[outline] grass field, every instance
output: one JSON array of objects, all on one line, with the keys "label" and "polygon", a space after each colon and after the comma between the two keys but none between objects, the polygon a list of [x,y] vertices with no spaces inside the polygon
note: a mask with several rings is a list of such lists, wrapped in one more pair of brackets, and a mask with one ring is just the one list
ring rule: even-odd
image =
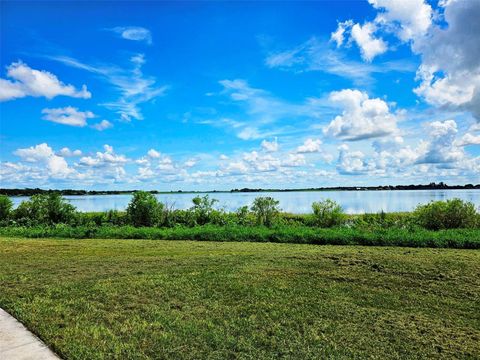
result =
[{"label": "grass field", "polygon": [[424,358],[480,358],[480,250],[470,250],[343,246],[321,246],[297,244],[131,240],[69,240],[0,238],[0,306],[19,319],[63,357],[69,359],[139,359],[143,358],[176,359],[265,359],[288,358],[294,359],[333,358],[419,359]]}]

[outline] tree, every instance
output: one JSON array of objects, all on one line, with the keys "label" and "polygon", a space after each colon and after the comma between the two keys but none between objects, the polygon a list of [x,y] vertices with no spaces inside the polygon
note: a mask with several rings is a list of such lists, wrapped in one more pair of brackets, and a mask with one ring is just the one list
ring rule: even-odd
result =
[{"label": "tree", "polygon": [[312,203],[312,208],[314,216],[314,220],[316,225],[322,227],[330,227],[342,224],[345,219],[345,215],[342,208],[339,204],[332,200],[328,199],[321,201]]},{"label": "tree", "polygon": [[155,196],[148,192],[142,191],[138,191],[133,194],[132,199],[129,204],[126,211],[131,224],[137,227],[146,226],[153,226],[157,225],[161,217],[162,207],[163,209],[163,204],[158,201]]},{"label": "tree", "polygon": [[432,230],[463,228],[470,228],[475,227],[478,223],[479,216],[473,203],[464,201],[458,198],[445,201],[433,201],[428,204],[418,206],[413,213],[414,217],[419,225],[427,229]]},{"label": "tree", "polygon": [[0,195],[0,221],[7,220],[9,219],[11,211],[13,207],[13,203],[9,197],[5,195]]},{"label": "tree", "polygon": [[276,217],[280,210],[279,207],[279,201],[278,201],[271,197],[256,197],[251,207],[252,212],[255,214],[257,221],[257,225],[262,225],[271,226],[275,217]]},{"label": "tree", "polygon": [[71,223],[75,221],[77,213],[75,207],[69,203],[58,193],[49,193],[51,194],[34,195],[27,201],[22,202],[15,211],[15,217],[20,220],[26,221],[33,223],[48,225],[63,223]]},{"label": "tree", "polygon": [[202,197],[197,196],[192,199],[194,205],[191,209],[194,213],[197,224],[202,225],[208,223],[214,210],[213,205],[219,200],[214,199],[210,199],[208,194]]}]

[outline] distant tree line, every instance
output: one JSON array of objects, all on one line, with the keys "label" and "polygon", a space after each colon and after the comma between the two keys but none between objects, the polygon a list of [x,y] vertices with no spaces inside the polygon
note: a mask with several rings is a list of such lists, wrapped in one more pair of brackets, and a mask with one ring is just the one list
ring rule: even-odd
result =
[{"label": "distant tree line", "polygon": [[[233,189],[229,191],[184,191],[180,190],[176,191],[164,192],[153,190],[147,192],[152,194],[171,193],[191,193],[195,194],[202,193],[214,193],[229,192],[233,193],[240,192],[286,192],[309,191],[351,191],[374,190],[417,190],[440,189],[480,189],[480,184],[452,185],[448,185],[442,182],[437,183],[433,182],[429,184],[403,185],[369,186],[330,187],[307,188],[293,189],[273,189],[251,188]],[[56,193],[64,196],[79,195],[109,195],[132,194],[138,190],[87,190],[65,189],[61,190],[33,188],[15,189],[7,189],[1,188],[0,195],[15,196],[28,196],[44,194],[45,195]]]},{"label": "distant tree line", "polygon": [[233,189],[229,192],[284,192],[307,191],[351,191],[374,190],[418,190],[441,189],[480,189],[480,184],[452,185],[448,185],[442,182],[437,183],[433,182],[428,184],[395,185],[373,186],[355,186],[333,187],[304,188],[300,189],[273,189],[251,188]]}]

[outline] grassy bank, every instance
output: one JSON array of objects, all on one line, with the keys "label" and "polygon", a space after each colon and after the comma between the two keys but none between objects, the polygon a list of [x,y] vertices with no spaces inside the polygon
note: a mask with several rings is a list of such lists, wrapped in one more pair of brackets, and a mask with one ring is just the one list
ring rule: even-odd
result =
[{"label": "grassy bank", "polygon": [[384,248],[372,247],[315,246],[294,244],[225,243],[174,241],[13,239],[0,238],[0,305],[23,322],[65,359],[106,359],[163,358],[169,359],[228,358],[260,359],[367,358],[397,359],[412,358],[480,358],[480,252],[476,250]]},{"label": "grassy bank", "polygon": [[58,238],[75,238],[79,239],[92,238],[125,239],[189,240],[206,241],[220,241],[229,242],[234,241],[290,243],[311,244],[387,246],[450,248],[480,249],[480,229],[457,229],[434,231],[417,228],[412,230],[396,228],[384,228],[364,229],[343,227],[337,228],[318,228],[303,226],[280,226],[272,228],[261,226],[248,227],[242,226],[221,226],[209,225],[190,227],[159,228],[151,227],[115,226],[76,226],[58,225],[49,227],[45,226],[37,227],[0,227],[0,235],[12,237],[45,238],[53,237]]}]

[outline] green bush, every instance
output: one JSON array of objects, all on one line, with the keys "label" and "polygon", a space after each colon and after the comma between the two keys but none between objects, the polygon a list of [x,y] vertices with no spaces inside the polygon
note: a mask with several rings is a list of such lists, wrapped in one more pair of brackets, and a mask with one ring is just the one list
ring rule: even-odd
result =
[{"label": "green bush", "polygon": [[30,224],[43,224],[47,225],[64,223],[62,224],[71,224],[76,222],[77,218],[77,212],[75,207],[69,203],[58,193],[52,193],[48,194],[34,195],[27,201],[24,201],[19,205],[15,211],[15,218],[19,223]]},{"label": "green bush", "polygon": [[264,225],[268,227],[272,226],[272,225],[280,210],[279,207],[279,201],[278,201],[271,197],[257,197],[254,201],[251,207],[252,212],[256,215],[257,225]]},{"label": "green bush", "polygon": [[0,195],[0,221],[4,221],[9,219],[10,217],[13,206],[13,203],[9,197],[5,195]]},{"label": "green bush", "polygon": [[195,222],[200,225],[203,225],[209,223],[213,214],[215,210],[214,211],[213,205],[219,200],[214,199],[210,199],[208,195],[204,195],[203,197],[197,196],[192,199],[194,206],[190,209],[193,213],[195,218]]},{"label": "green bush", "polygon": [[323,228],[327,228],[340,225],[345,221],[346,217],[341,206],[337,202],[328,199],[321,201],[312,203],[313,214],[315,226],[316,225]]},{"label": "green bush", "polygon": [[416,221],[420,226],[430,230],[452,229],[461,228],[474,228],[478,223],[478,215],[473,203],[469,202],[465,202],[460,199],[453,199],[445,201],[434,201],[424,205],[419,205],[415,210],[413,214]]},{"label": "green bush", "polygon": [[134,193],[126,211],[130,224],[137,227],[146,226],[154,226],[158,225],[162,215],[163,204],[158,202],[155,196],[148,192],[142,191],[138,191]]}]

